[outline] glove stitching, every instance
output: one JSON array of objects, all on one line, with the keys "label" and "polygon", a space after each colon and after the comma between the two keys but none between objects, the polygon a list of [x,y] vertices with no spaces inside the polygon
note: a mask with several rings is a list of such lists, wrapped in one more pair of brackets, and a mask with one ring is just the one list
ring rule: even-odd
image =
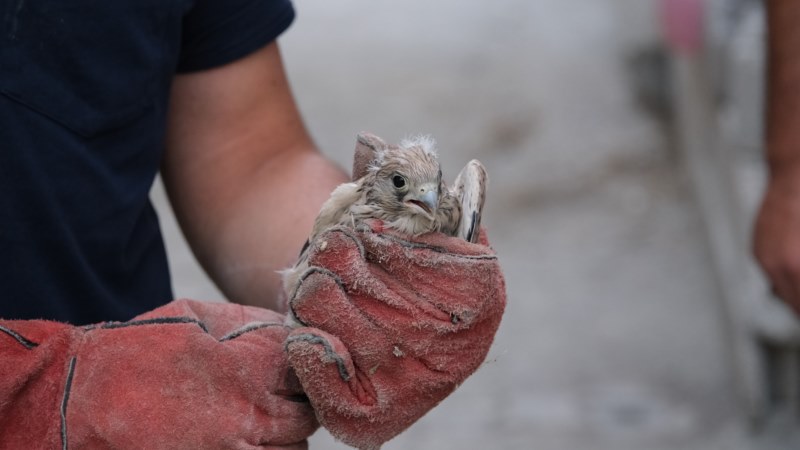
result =
[{"label": "glove stitching", "polygon": [[61,421],[61,429],[62,449],[67,450],[68,446],[67,424],[66,415],[67,406],[69,399],[71,387],[73,379],[76,362],[76,357],[72,357],[69,364],[69,367],[65,384],[64,393],[60,409]]},{"label": "glove stitching", "polygon": [[[299,317],[294,307],[294,300],[300,289],[300,287],[305,279],[315,273],[329,277],[335,281],[337,285],[344,295],[347,302],[355,307],[360,313],[362,317],[376,329],[386,331],[386,326],[373,316],[362,309],[357,307],[347,289],[343,280],[335,273],[327,269],[315,266],[311,266],[301,275],[298,281],[297,286],[289,303],[290,313],[295,321],[302,326],[311,326]],[[423,301],[438,311],[444,313],[447,317],[446,323],[455,325],[451,331],[457,331],[464,328],[461,324],[463,320],[462,317],[451,311],[442,308],[434,302],[423,298]],[[416,311],[441,323],[442,320],[434,316],[430,311],[426,311],[423,306],[409,302],[405,302]],[[379,302],[397,311],[398,307],[380,299],[375,299]],[[357,292],[362,292],[356,287],[352,288]],[[410,311],[403,315],[414,315]],[[385,286],[387,290],[394,292],[391,288]]]},{"label": "glove stitching", "polygon": [[262,322],[258,323],[254,323],[246,325],[239,329],[233,331],[219,339],[219,343],[237,338],[247,333],[261,329],[265,328],[274,327],[285,327],[285,325],[281,323],[271,322]]},{"label": "glove stitching", "polygon": [[0,331],[5,333],[12,337],[20,344],[29,350],[36,348],[39,344],[28,339],[16,332],[10,329],[0,325]]},{"label": "glove stitching", "polygon": [[[344,295],[347,302],[355,307],[367,321],[377,329],[383,330],[385,327],[371,315],[356,306],[348,292],[344,282],[336,273],[324,268],[315,266],[311,266],[302,274],[298,282],[298,285],[294,292],[292,299],[289,303],[290,311],[295,321],[299,322],[303,326],[311,326],[300,319],[295,310],[293,301],[296,295],[299,291],[303,281],[309,276],[316,273],[329,277],[334,280],[337,285]],[[387,304],[382,301],[381,303]]]},{"label": "glove stitching", "polygon": [[389,234],[375,233],[380,238],[387,239],[407,248],[416,249],[426,249],[442,254],[458,258],[474,260],[497,260],[497,255],[467,255],[450,252],[443,248],[423,243],[408,241]]},{"label": "glove stitching", "polygon": [[[205,324],[199,320],[188,317],[160,317],[148,319],[136,320],[125,322],[109,322],[85,326],[83,330],[88,331],[99,329],[113,329],[147,325],[182,324],[192,323],[198,325],[205,333],[209,332]],[[264,328],[276,326],[284,327],[284,324],[275,322],[259,322],[246,325],[218,339],[219,342],[231,340],[249,332]],[[34,345],[37,343],[30,343]]]},{"label": "glove stitching", "polygon": [[169,324],[178,324],[193,323],[199,326],[204,332],[208,333],[208,330],[204,323],[196,319],[185,317],[160,317],[150,319],[134,320],[126,322],[108,322],[85,326],[84,330],[88,331],[96,329],[110,329],[123,328],[133,326]]},{"label": "glove stitching", "polygon": [[305,279],[311,275],[317,273],[328,276],[333,279],[342,291],[346,292],[345,286],[343,280],[335,273],[327,269],[315,266],[311,266],[303,272],[298,279],[297,284],[288,303],[290,311],[294,319],[302,325],[307,327],[307,324],[300,319],[294,308],[295,299]]},{"label": "glove stitching", "polygon": [[286,341],[285,347],[288,351],[288,346],[295,342],[300,341],[307,342],[311,344],[318,344],[322,345],[325,355],[330,358],[336,363],[339,373],[339,374],[343,381],[350,381],[351,376],[348,372],[344,361],[334,350],[329,342],[325,339],[319,336],[312,334],[297,334],[289,337]]},{"label": "glove stitching", "polygon": [[364,259],[366,253],[363,244],[354,231],[350,228],[335,226],[328,229],[326,233],[332,234],[338,232],[346,236],[352,240],[356,245],[359,251],[360,256]]}]

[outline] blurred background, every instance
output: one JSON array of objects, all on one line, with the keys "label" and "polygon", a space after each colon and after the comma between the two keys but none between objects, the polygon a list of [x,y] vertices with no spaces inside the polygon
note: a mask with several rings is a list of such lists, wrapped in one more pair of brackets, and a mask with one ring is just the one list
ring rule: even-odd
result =
[{"label": "blurred background", "polygon": [[[308,126],[321,150],[349,169],[357,131],[367,130],[393,142],[417,133],[431,134],[438,141],[445,177],[451,179],[470,158],[479,158],[492,177],[484,220],[507,276],[509,308],[485,365],[446,400],[384,449],[535,449],[540,450],[797,449],[800,378],[797,322],[765,294],[767,289],[747,254],[749,226],[764,176],[760,153],[764,18],[757,0],[499,0],[488,2],[405,0],[294,0],[299,18],[280,41],[292,85]],[[176,296],[210,300],[223,299],[195,263],[178,231],[160,186],[153,193],[165,229]],[[346,449],[321,429],[311,440],[311,449]]]}]

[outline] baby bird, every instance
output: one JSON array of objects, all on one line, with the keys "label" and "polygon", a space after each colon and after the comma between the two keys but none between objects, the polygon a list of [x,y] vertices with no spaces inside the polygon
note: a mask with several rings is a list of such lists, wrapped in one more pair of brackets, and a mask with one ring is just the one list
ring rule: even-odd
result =
[{"label": "baby bird", "polygon": [[[429,137],[423,136],[405,140],[398,145],[389,145],[376,136],[362,132],[357,138],[353,169],[353,181],[339,185],[323,205],[296,265],[282,272],[285,295],[290,299],[296,287],[300,276],[307,268],[306,255],[310,244],[322,231],[333,226],[356,227],[368,219],[380,219],[385,227],[410,236],[436,231],[472,242],[476,242],[485,195],[487,176],[483,165],[477,160],[471,160],[459,174],[452,188],[448,188],[443,180],[434,141]],[[286,321],[291,324],[295,320],[290,313]]]}]

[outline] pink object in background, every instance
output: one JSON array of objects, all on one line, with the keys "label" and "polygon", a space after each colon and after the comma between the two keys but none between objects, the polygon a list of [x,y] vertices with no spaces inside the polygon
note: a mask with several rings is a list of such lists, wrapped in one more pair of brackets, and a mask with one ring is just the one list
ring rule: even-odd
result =
[{"label": "pink object in background", "polygon": [[691,54],[696,54],[702,49],[703,41],[703,24],[704,0],[661,0],[660,9],[660,19],[666,42],[672,50],[682,53]]}]

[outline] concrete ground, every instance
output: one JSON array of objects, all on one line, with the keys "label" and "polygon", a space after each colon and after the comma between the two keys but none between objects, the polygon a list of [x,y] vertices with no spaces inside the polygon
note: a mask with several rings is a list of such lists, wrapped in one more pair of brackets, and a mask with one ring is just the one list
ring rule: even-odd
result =
[{"label": "concrete ground", "polygon": [[[386,444],[385,449],[689,450],[786,449],[798,444],[787,437],[770,440],[750,434],[737,413],[730,349],[700,219],[658,118],[643,111],[631,86],[628,57],[657,40],[653,0],[505,0],[482,2],[407,0],[403,2],[296,0],[298,20],[280,42],[300,107],[319,146],[344,167],[349,167],[356,132],[367,129],[393,142],[414,133],[430,133],[438,140],[446,176],[453,177],[470,158],[480,158],[492,178],[484,221],[508,278],[508,308],[487,363],[449,398],[400,436]],[[209,300],[222,298],[197,267],[180,237],[159,187],[153,192],[166,232],[177,295]],[[311,449],[347,449],[321,430],[311,439]]]}]

